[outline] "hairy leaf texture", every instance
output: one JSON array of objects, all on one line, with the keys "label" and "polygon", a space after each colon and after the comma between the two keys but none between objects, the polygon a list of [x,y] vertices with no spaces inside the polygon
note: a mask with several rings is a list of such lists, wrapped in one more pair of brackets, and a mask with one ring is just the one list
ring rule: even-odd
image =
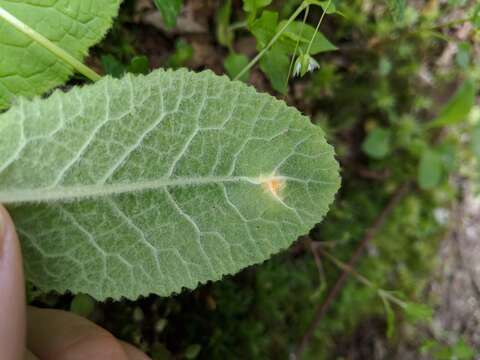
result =
[{"label": "hairy leaf texture", "polygon": [[321,129],[313,125],[295,109],[240,82],[234,82],[209,72],[195,73],[184,70],[170,71],[158,70],[147,76],[127,76],[120,80],[107,77],[97,83],[65,93],[58,91],[45,100],[21,101],[0,117],[0,203],[6,203],[16,223],[22,240],[27,277],[41,289],[89,293],[97,299],[126,297],[131,298],[150,293],[166,295],[236,272],[249,265],[263,261],[272,254],[288,246],[300,235],[307,233],[326,213],[339,186],[339,167]]}]

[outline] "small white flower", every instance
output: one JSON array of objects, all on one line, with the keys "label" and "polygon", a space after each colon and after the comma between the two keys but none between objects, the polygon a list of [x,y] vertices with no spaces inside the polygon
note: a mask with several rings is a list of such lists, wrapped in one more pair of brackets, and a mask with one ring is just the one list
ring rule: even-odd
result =
[{"label": "small white flower", "polygon": [[308,70],[309,72],[313,72],[315,69],[319,68],[319,64],[314,58],[309,56]]},{"label": "small white flower", "polygon": [[312,72],[316,69],[319,68],[319,63],[312,57],[308,54],[300,54],[296,60],[294,65],[293,76],[302,76],[302,77],[308,72]]},{"label": "small white flower", "polygon": [[298,57],[295,62],[294,67],[293,73],[293,77],[299,76],[301,71],[301,64],[300,57]]}]

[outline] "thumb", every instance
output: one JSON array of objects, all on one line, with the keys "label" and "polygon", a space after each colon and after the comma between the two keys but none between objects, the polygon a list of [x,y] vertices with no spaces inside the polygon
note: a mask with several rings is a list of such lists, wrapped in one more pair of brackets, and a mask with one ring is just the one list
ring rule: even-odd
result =
[{"label": "thumb", "polygon": [[26,309],[23,270],[21,252],[19,241],[12,221],[5,208],[0,205],[0,352],[2,355],[2,359],[23,359],[25,345]]}]

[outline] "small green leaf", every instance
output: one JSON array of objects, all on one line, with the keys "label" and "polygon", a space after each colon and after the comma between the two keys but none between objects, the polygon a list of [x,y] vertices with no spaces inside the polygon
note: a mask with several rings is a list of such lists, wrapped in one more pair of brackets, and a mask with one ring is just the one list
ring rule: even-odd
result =
[{"label": "small green leaf", "polygon": [[243,0],[243,9],[244,11],[254,13],[258,11],[258,10],[271,4],[272,0]]},{"label": "small green leaf", "polygon": [[416,303],[406,303],[403,309],[406,315],[413,321],[429,321],[432,319],[433,315],[433,309],[429,306],[424,304]]},{"label": "small green leaf", "polygon": [[85,294],[79,294],[75,295],[70,305],[70,311],[80,316],[89,317],[93,312],[95,308],[96,301],[91,297]]},{"label": "small green leaf", "polygon": [[265,10],[260,17],[249,25],[249,29],[255,37],[257,42],[257,50],[260,50],[266,47],[266,46],[275,35],[278,19],[278,14],[279,13]]},{"label": "small green leaf", "polygon": [[275,44],[267,51],[260,61],[260,68],[265,74],[268,78],[274,90],[275,90],[282,94],[286,93],[288,89],[288,74],[290,63],[290,57],[283,47],[279,44]]},{"label": "small green leaf", "polygon": [[452,355],[452,357],[458,360],[467,360],[474,359],[474,358],[476,354],[475,350],[466,343],[464,339],[460,339],[451,349]]},{"label": "small green leaf", "polygon": [[[310,48],[309,55],[314,55],[319,53],[337,50],[338,48],[334,45],[320,32],[316,32],[315,28],[308,24],[306,24],[300,21],[294,21],[287,26],[287,27],[280,38],[280,42],[284,44],[290,53],[293,54],[298,43],[299,50],[303,53],[307,53],[307,49],[313,37],[313,42]],[[286,21],[281,21],[277,27],[277,31],[284,27]]]},{"label": "small green leaf", "polygon": [[337,9],[333,1],[315,1],[315,3],[321,7],[325,12],[327,14],[332,14],[337,13]]},{"label": "small green leaf", "polygon": [[386,315],[387,327],[387,338],[391,339],[392,338],[393,338],[395,327],[395,315],[388,300],[384,296],[380,296],[383,302]]},{"label": "small green leaf", "polygon": [[127,66],[127,71],[134,74],[147,74],[149,71],[149,61],[147,57],[145,56],[135,56],[131,61],[128,67]]},{"label": "small green leaf", "polygon": [[421,188],[427,190],[431,189],[435,187],[440,183],[442,175],[443,170],[443,166],[441,157],[435,150],[427,149],[423,151],[421,156],[418,171],[418,183]]},{"label": "small green leaf", "polygon": [[224,46],[231,48],[234,36],[233,31],[229,30],[232,7],[231,0],[225,0],[218,10],[215,17],[216,23],[216,35],[218,43]]},{"label": "small green leaf", "polygon": [[175,45],[175,51],[168,59],[165,66],[175,69],[179,68],[183,66],[192,58],[193,54],[193,47],[189,43],[182,39],[178,39]]},{"label": "small green leaf", "polygon": [[462,42],[457,45],[457,48],[456,61],[459,66],[464,69],[468,68],[470,61],[471,45],[467,42]]},{"label": "small green leaf", "polygon": [[156,6],[160,12],[164,21],[165,25],[168,29],[172,29],[176,24],[177,18],[181,8],[183,0],[153,0]]},{"label": "small green leaf", "polygon": [[477,30],[480,29],[480,4],[477,4],[473,10],[472,19],[471,21]]},{"label": "small green leaf", "polygon": [[472,79],[466,79],[454,95],[440,112],[440,114],[432,122],[427,125],[430,127],[437,127],[455,124],[465,119],[468,115],[475,103],[476,87]]},{"label": "small green leaf", "polygon": [[395,22],[401,22],[404,18],[406,6],[406,0],[387,0],[388,6],[393,18]]},{"label": "small green leaf", "polygon": [[112,55],[108,54],[106,55],[102,55],[100,59],[102,65],[104,70],[105,74],[109,75],[115,78],[120,78],[124,74],[126,70],[126,66],[116,58]]},{"label": "small green leaf", "polygon": [[385,157],[389,154],[391,145],[391,130],[377,127],[370,131],[368,135],[364,141],[362,145],[362,149],[365,153],[371,157],[376,159],[380,159]]},{"label": "small green leaf", "polygon": [[193,344],[188,346],[184,353],[184,357],[189,360],[196,359],[200,353],[200,352],[202,348],[200,344]]},{"label": "small green leaf", "polygon": [[[224,66],[230,78],[234,78],[247,66],[249,61],[247,57],[242,54],[230,53],[227,57],[224,62]],[[248,81],[250,75],[248,71],[241,76],[240,80],[244,81]]]}]

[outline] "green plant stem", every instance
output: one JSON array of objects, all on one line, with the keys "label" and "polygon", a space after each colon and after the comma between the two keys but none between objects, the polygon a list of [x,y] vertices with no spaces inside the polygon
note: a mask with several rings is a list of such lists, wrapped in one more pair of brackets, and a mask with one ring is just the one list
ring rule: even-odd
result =
[{"label": "green plant stem", "polygon": [[241,22],[232,23],[228,28],[228,30],[233,31],[240,29],[243,29],[247,27],[247,21],[239,21]]},{"label": "green plant stem", "polygon": [[349,273],[354,276],[357,280],[366,286],[370,288],[378,291],[380,289],[375,284],[365,277],[359,273],[351,266],[341,261],[322,248],[320,245],[316,250],[326,257],[332,262],[339,268],[344,271]]},{"label": "green plant stem", "polygon": [[40,34],[17,18],[2,7],[0,7],[0,18],[3,19],[15,28],[51,52],[67,64],[73,67],[77,71],[93,81],[100,80],[101,76],[78,60],[67,52]]},{"label": "green plant stem", "polygon": [[288,27],[304,9],[308,7],[310,3],[308,1],[304,1],[289,18],[282,28],[279,30],[262,51],[261,51],[241,70],[233,80],[238,80],[259,61],[264,54],[268,51]]},{"label": "green plant stem", "polygon": [[[353,268],[363,253],[369,243],[377,234],[398,203],[407,195],[410,190],[410,182],[408,181],[397,188],[393,195],[385,207],[375,219],[370,228],[366,231],[365,235],[359,243],[354,251],[347,264],[349,267]],[[342,273],[327,295],[324,301],[316,308],[315,313],[306,331],[303,336],[295,353],[296,357],[300,359],[311,340],[318,325],[327,312],[330,306],[343,287],[343,286],[351,272],[343,270]]]},{"label": "green plant stem", "polygon": [[[286,84],[287,85],[289,80],[292,73],[293,68],[295,60],[296,55],[299,47],[300,40],[303,35],[304,28],[302,26],[302,29],[300,35],[297,40],[296,43],[293,55],[290,62],[289,67],[285,85]],[[305,24],[307,19],[310,7],[308,5],[307,8],[306,8],[303,20],[303,24]]]},{"label": "green plant stem", "polygon": [[319,28],[329,7],[330,7],[331,3],[332,0],[329,0],[326,7],[324,8],[321,16],[317,25],[314,33],[308,45],[307,49],[306,54],[310,54],[311,47],[314,41],[316,36],[319,31]]},{"label": "green plant stem", "polygon": [[319,246],[317,250],[331,261],[339,268],[344,271],[348,272],[352,275],[361,283],[368,287],[377,292],[378,296],[382,298],[390,301],[396,304],[401,307],[405,307],[405,303],[390,292],[386,290],[380,288],[375,284],[371,281],[359,273],[351,266],[341,261],[337,258]]},{"label": "green plant stem", "polygon": [[440,29],[449,28],[449,27],[465,23],[472,20],[472,17],[466,17],[468,18],[464,18],[452,20],[441,24],[436,25],[430,28],[426,28],[429,30],[436,30]]}]

